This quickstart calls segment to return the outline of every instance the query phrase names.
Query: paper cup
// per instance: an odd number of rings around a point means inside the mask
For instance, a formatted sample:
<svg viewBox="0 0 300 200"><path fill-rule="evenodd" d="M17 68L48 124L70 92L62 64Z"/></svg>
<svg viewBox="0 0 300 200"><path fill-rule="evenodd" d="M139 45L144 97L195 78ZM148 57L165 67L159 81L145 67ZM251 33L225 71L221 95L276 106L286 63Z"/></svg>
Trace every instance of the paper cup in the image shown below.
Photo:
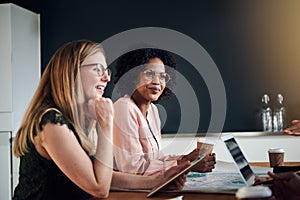
<svg viewBox="0 0 300 200"><path fill-rule="evenodd" d="M205 140L198 140L197 143L197 149L199 149L201 153L211 154L213 149L214 144L212 142Z"/></svg>
<svg viewBox="0 0 300 200"><path fill-rule="evenodd" d="M274 168L276 166L282 166L284 163L284 156L285 152L284 149L280 148L270 148L268 151L270 166L270 167Z"/></svg>

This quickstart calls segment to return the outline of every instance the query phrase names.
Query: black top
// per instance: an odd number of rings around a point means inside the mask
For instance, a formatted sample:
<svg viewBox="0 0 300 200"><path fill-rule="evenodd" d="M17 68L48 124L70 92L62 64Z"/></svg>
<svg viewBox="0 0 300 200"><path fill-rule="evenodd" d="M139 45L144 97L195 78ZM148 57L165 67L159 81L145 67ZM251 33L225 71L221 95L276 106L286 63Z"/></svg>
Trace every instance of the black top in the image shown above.
<svg viewBox="0 0 300 200"><path fill-rule="evenodd" d="M69 179L63 173L52 160L48 160L40 155L35 148L34 144L30 143L29 146L29 151L25 155L20 157L19 182L14 192L13 200L25 199L32 200L54 200L67 199L78 200L91 198L91 196L82 190L77 186ZM40 129L45 124L49 122L55 124L66 124L73 132L78 139L78 136L73 127L63 115L55 110L49 110L44 114L40 123Z"/></svg>

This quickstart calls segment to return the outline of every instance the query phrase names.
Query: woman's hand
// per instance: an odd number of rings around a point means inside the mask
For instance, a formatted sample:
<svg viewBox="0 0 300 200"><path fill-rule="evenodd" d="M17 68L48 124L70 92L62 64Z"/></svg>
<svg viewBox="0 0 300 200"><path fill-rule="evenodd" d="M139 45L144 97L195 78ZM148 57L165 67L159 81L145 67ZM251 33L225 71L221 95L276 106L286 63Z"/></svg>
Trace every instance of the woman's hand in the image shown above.
<svg viewBox="0 0 300 200"><path fill-rule="evenodd" d="M189 166L190 166L190 162L184 162L186 163L182 163L179 165L175 166L171 168L165 172L163 177L161 181L162 182L164 182L168 180L175 175L179 173L185 169ZM189 171L187 171L187 172L181 175L176 179L168 185L167 184L166 189L171 190L182 190L186 181L186 178Z"/></svg>
<svg viewBox="0 0 300 200"><path fill-rule="evenodd" d="M105 122L113 117L113 104L110 98L106 98L102 97L100 98L96 98L95 101L95 108L97 120L100 122Z"/></svg>
<svg viewBox="0 0 300 200"><path fill-rule="evenodd" d="M212 154L209 154L204 158L196 165L192 168L192 171L196 172L200 172L202 173L207 172L211 172L215 167L216 162L216 158L215 153L210 153ZM198 149L196 149L187 155L182 156L182 157L179 161L178 159L178 164L188 161L192 162L194 160L199 157L200 150Z"/></svg>
<svg viewBox="0 0 300 200"><path fill-rule="evenodd" d="M108 125L112 125L113 119L113 104L111 100L112 99L102 97L101 98L97 98L91 99L88 101L88 111L89 117L98 121L99 123L99 127L103 129L104 128Z"/></svg>
<svg viewBox="0 0 300 200"><path fill-rule="evenodd" d="M288 128L287 127L284 131L285 134L292 135L300 136L300 120L293 120L292 122L292 126Z"/></svg>
<svg viewBox="0 0 300 200"><path fill-rule="evenodd" d="M211 171L215 168L216 160L215 153L210 153L212 154L209 154L204 158L197 164L193 167L192 166L192 171L197 172L205 173L206 172L213 172Z"/></svg>
<svg viewBox="0 0 300 200"><path fill-rule="evenodd" d="M179 164L189 161L191 162L199 157L199 149L194 149L193 151L186 155L184 155L176 162Z"/></svg>

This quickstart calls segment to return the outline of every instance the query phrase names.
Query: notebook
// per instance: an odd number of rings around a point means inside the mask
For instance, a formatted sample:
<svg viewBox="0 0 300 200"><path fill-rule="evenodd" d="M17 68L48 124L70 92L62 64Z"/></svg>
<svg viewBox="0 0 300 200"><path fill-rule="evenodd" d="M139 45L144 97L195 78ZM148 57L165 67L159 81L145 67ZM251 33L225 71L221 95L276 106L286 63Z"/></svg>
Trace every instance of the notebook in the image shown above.
<svg viewBox="0 0 300 200"><path fill-rule="evenodd" d="M242 179L245 183L246 185L250 186L254 184L255 175L249 163L243 153L241 149L236 140L232 134L221 135L221 139L224 143L226 147L226 148L233 159L234 163L238 170L239 174L240 174Z"/></svg>

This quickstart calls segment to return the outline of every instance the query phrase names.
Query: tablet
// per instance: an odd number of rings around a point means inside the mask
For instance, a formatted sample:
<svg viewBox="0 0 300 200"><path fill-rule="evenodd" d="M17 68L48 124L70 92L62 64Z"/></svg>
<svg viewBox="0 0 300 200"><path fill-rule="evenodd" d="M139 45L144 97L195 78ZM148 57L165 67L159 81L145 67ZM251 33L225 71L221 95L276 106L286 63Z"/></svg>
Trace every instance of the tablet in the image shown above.
<svg viewBox="0 0 300 200"><path fill-rule="evenodd" d="M151 197L152 196L167 185L173 181L181 175L186 173L190 171L192 167L199 163L207 154L203 154L198 157L198 158L191 162L191 165L186 168L179 173L175 175L169 179L162 183L161 183L155 187L149 192L151 193L148 193L147 197Z"/></svg>

